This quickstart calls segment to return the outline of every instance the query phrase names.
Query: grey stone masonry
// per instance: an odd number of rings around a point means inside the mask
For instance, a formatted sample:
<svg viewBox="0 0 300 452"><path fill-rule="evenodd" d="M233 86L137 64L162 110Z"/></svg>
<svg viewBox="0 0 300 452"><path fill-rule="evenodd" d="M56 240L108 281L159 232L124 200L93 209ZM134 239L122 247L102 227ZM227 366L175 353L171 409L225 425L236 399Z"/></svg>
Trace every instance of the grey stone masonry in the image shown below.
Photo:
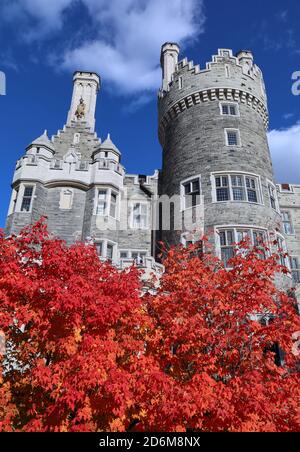
<svg viewBox="0 0 300 452"><path fill-rule="evenodd" d="M197 241L204 232L209 236L214 250L227 266L235 242L247 236L255 245L260 239L277 238L278 248L290 251L290 258L284 259L290 270L287 286L295 285L300 300L300 185L276 185L267 138L269 118L266 92L262 73L249 50L241 51L234 55L231 49L220 49L203 69L186 58L178 62L180 49L176 43L164 43L161 54L162 86L158 94L158 132L163 151L162 171L155 171L152 176L127 174L121 162L121 153L109 135L103 142L95 131L95 112L97 96L100 88L100 76L89 72L75 72L73 79L73 93L66 125L50 139L46 131L26 147L25 153L17 162L12 183L12 192L6 227L6 235L17 234L25 226L31 224L46 215L50 232L70 244L80 241L96 244L100 259L110 259L122 269L135 262L152 272L162 272L162 267L157 261L160 239L170 245L185 244Z"/></svg>

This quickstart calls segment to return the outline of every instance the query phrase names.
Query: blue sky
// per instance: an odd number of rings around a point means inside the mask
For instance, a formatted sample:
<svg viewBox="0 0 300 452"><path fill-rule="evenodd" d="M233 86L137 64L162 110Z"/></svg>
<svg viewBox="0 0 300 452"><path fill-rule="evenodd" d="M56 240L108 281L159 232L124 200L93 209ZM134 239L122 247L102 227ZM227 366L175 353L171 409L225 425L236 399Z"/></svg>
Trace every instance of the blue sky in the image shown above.
<svg viewBox="0 0 300 452"><path fill-rule="evenodd" d="M77 69L98 71L102 78L102 87L97 106L96 129L100 137L105 138L108 131L123 154L122 161L129 173L152 173L161 166L161 151L157 136L157 110L156 93L160 83L159 57L161 44L167 41L179 41L182 50L181 57L187 56L203 68L218 48L231 47L235 52L244 48L253 50L256 63L263 69L268 92L271 121L269 137L277 180L300 183L300 96L292 96L292 73L300 70L300 2L293 0L253 0L249 3L235 0L109 0L0 0L0 70L5 72L7 80L7 95L0 97L0 149L1 155L0 178L0 227L4 226L10 194L10 185L16 160L23 154L26 146L47 128L50 136L64 126L71 100L72 72Z"/></svg>

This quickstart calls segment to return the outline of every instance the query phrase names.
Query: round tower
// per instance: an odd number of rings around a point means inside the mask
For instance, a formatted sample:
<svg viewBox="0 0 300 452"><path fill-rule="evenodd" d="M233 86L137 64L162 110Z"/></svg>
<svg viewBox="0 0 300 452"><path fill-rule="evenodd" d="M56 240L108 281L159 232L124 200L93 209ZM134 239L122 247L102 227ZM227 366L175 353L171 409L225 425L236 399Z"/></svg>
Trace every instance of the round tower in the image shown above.
<svg viewBox="0 0 300 452"><path fill-rule="evenodd" d="M162 88L159 93L158 105L159 117L159 137L163 150L163 165L159 185L160 195L171 199L170 208L163 202L162 217L167 216L171 210L170 227L163 217L160 222L161 230L160 238L169 244L185 243L196 240L199 232L205 231L215 244L217 252L226 264L233 251L232 245L247 235L254 244L262 237L268 237L270 232L280 230L282 226L270 153L267 140L268 120L267 100L262 72L254 63L251 51L239 51L235 57L230 49L220 49L204 69L185 59L174 65L172 75L170 62L166 71L164 66L168 60L165 53L178 48L173 43L170 49L165 44L162 48L162 64L163 74L168 73L168 80L164 75Z"/></svg>

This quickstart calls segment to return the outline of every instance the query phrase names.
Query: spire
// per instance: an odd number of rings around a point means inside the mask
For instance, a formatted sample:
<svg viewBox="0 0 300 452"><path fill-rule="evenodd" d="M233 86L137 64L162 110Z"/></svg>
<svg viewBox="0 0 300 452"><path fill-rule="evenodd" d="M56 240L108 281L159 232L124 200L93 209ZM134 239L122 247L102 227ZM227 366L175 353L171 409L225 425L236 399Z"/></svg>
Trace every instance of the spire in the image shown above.
<svg viewBox="0 0 300 452"><path fill-rule="evenodd" d="M45 130L43 134L34 140L33 141L27 148L31 147L32 146L37 146L35 147L43 146L48 148L52 150L54 150L54 146L52 142L50 140L47 133L47 130Z"/></svg>
<svg viewBox="0 0 300 452"><path fill-rule="evenodd" d="M109 132L106 139L101 145L101 150L105 150L109 151L110 150L114 152L115 152L120 155L121 154L119 150L112 141L111 138L110 134Z"/></svg>

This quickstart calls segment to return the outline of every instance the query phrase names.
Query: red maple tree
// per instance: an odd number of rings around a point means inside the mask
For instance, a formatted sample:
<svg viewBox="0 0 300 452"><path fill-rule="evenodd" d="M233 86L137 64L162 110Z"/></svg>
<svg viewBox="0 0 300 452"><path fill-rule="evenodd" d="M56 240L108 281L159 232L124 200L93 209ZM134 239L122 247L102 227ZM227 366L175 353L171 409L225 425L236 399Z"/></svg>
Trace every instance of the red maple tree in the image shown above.
<svg viewBox="0 0 300 452"><path fill-rule="evenodd" d="M50 237L42 220L32 227L24 229L18 237L0 238L0 328L6 337L6 353L1 357L0 398L0 430L6 431L299 431L300 423L299 410L300 390L297 357L293 350L293 334L300 330L300 322L295 307L295 301L276 288L273 281L276 274L282 270L275 255L262 260L259 248L236 254L232 261L232 269L226 270L217 258L208 253L202 253L195 247L172 249L164 262L166 270L158 290L142 296L139 270L134 267L121 272L108 263L100 262L94 247L78 243L69 247L62 241Z"/></svg>

